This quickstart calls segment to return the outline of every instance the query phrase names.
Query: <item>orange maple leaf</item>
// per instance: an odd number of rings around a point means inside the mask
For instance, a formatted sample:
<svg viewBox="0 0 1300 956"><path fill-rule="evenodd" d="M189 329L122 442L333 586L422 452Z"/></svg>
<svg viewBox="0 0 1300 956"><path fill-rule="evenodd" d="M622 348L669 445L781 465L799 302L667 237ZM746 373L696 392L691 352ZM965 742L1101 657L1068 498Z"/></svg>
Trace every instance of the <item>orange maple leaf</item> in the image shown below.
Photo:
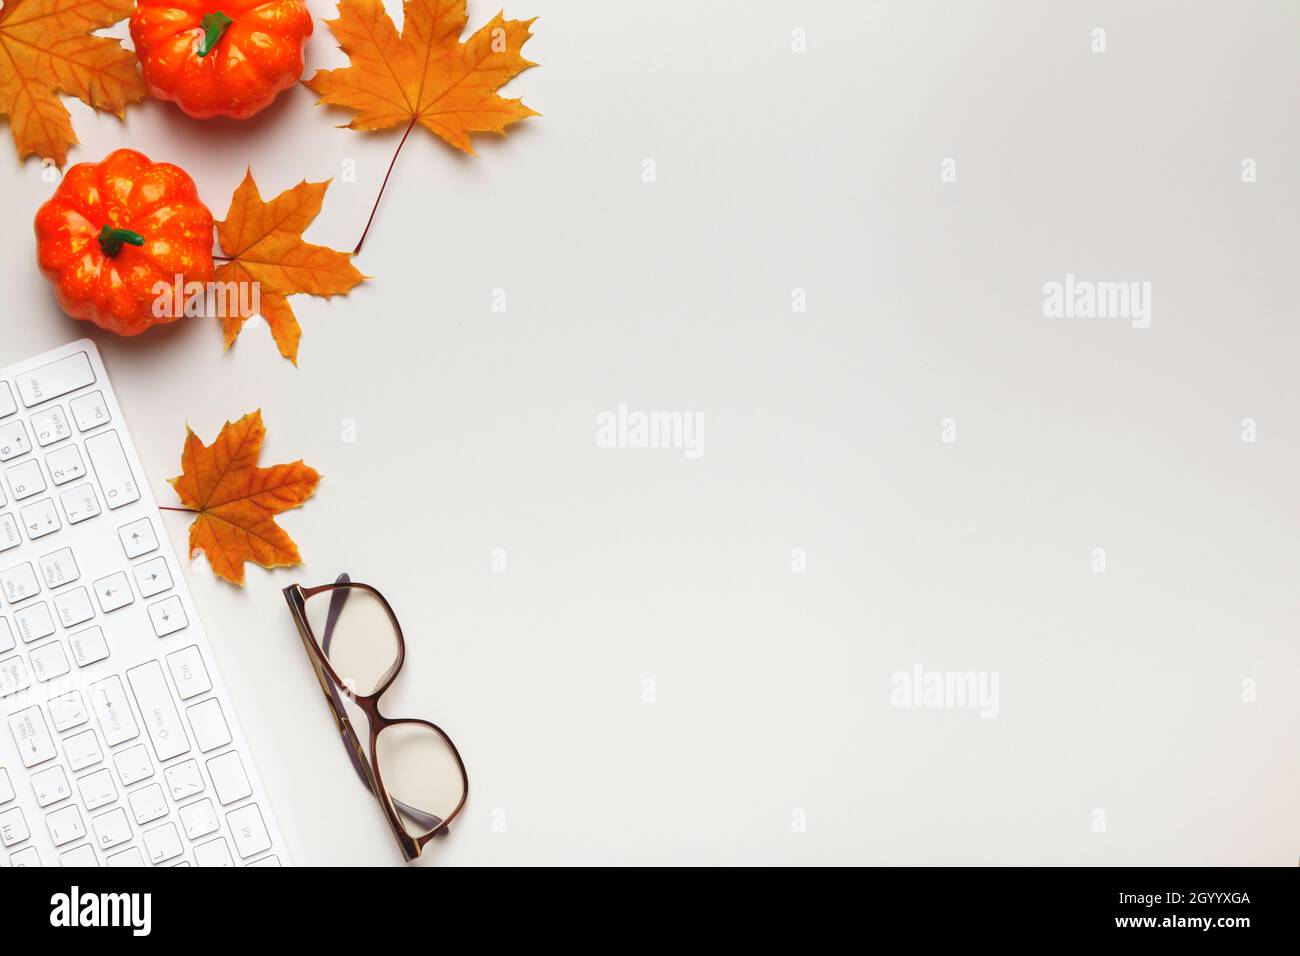
<svg viewBox="0 0 1300 956"><path fill-rule="evenodd" d="M147 93L134 54L115 39L90 35L92 31L108 26L132 14L135 0L6 0L0 11L0 114L8 115L20 161L32 153L64 166L68 148L78 142L67 110L57 93L69 93L94 108L122 116L127 103L141 99Z"/></svg>
<svg viewBox="0 0 1300 956"><path fill-rule="evenodd" d="M267 468L257 466L266 430L259 409L234 423L226 422L213 444L206 446L189 428L181 461L182 474L169 480L185 508L198 513L189 529L190 559L203 552L216 575L242 587L245 561L252 561L266 568L296 565L301 560L295 543L275 521L273 516L299 506L315 492L321 476L300 460Z"/></svg>
<svg viewBox="0 0 1300 956"><path fill-rule="evenodd" d="M254 311L251 295L229 295L222 317L226 348L233 344L248 317L256 310L266 319L281 354L296 364L301 329L286 296L301 292L325 297L346 293L366 277L351 264L351 255L303 241L302 233L319 213L329 182L302 182L268 202L263 201L250 169L234 194L226 219L215 224L222 251L232 260L218 267L213 281L225 283L257 284L259 307Z"/></svg>
<svg viewBox="0 0 1300 956"><path fill-rule="evenodd" d="M337 20L325 21L352 63L350 67L319 71L305 84L321 96L318 102L350 108L358 114L347 126L356 130L379 130L408 122L408 132L417 122L458 149L471 153L470 132L503 132L509 124L538 114L519 100L501 98L495 91L523 70L536 65L519 55L534 21L505 20L501 12L462 44L459 39L468 22L466 0L405 0L403 29L400 35L380 0L339 0Z"/></svg>

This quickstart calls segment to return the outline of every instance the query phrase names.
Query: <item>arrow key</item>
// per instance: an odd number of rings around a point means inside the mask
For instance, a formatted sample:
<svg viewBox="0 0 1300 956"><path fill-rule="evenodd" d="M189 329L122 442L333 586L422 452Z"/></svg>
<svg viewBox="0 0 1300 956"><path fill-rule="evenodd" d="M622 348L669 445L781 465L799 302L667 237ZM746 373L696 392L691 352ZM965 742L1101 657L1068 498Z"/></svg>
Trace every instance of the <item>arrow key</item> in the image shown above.
<svg viewBox="0 0 1300 956"><path fill-rule="evenodd" d="M165 557L160 556L142 564L134 566L133 571L141 597L148 598L168 590L174 585L167 566L167 562Z"/></svg>
<svg viewBox="0 0 1300 956"><path fill-rule="evenodd" d="M147 517L128 523L118 529L119 538L127 558L134 559L157 549L159 545L151 520Z"/></svg>
<svg viewBox="0 0 1300 956"><path fill-rule="evenodd" d="M157 637L163 637L180 630L189 625L179 596L174 595L160 602L148 606L148 611Z"/></svg>
<svg viewBox="0 0 1300 956"><path fill-rule="evenodd" d="M125 572L118 572L112 575L95 581L94 588L101 609L106 613L119 609L133 603L134 597Z"/></svg>

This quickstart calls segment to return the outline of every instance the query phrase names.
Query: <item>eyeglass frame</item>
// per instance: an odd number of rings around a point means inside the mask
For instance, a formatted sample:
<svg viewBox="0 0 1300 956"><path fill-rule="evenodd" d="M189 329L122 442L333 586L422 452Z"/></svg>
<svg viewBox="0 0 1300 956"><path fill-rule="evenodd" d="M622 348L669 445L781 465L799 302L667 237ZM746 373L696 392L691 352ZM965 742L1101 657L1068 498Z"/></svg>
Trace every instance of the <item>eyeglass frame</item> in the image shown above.
<svg viewBox="0 0 1300 956"><path fill-rule="evenodd" d="M405 658L405 639L398 619L387 599L373 586L351 580L345 572L334 583L308 588L294 583L282 591L354 768L380 804L395 839L406 861L415 860L434 837L446 835L453 820L459 815L468 798L469 781L462 757L451 738L437 725L421 718L389 718L379 712L379 702L401 671ZM396 798L389 793L382 781L376 747L379 735L387 728L403 724L417 724L431 729L446 743L455 759L461 776L462 792L459 803L447 817L441 819L403 804L407 811L438 822L427 832L415 838L407 831L398 815ZM334 622L342 604L335 605L336 597L332 597L323 646L306 616L306 601L314 596L330 592L347 591L360 588L379 600L392 624L397 643L397 653L394 661L374 691L365 695L357 695L330 665L327 648ZM369 758L339 697L341 691L365 714L369 730Z"/></svg>

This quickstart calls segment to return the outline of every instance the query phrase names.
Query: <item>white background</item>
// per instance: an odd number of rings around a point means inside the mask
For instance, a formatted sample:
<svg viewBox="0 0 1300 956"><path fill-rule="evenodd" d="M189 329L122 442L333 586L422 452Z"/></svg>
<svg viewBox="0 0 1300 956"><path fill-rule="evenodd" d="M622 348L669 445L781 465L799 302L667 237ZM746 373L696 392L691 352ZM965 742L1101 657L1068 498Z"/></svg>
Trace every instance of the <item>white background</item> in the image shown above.
<svg viewBox="0 0 1300 956"><path fill-rule="evenodd" d="M408 664L390 711L434 719L460 743L472 780L468 810L426 863L1054 863L1294 865L1300 840L1298 589L1300 392L1296 297L1300 17L1291 3L678 3L511 0L507 16L539 18L525 53L540 63L506 88L542 113L463 156L418 130L402 155L358 267L375 278L343 300L293 299L305 333L296 370L257 326L225 354L216 322L196 319L128 341L96 334L157 498L169 503L187 421L208 441L224 421L260 407L270 428L263 463L303 457L326 475L315 499L282 519L308 563L270 574L252 566L242 593L193 568L188 577L291 851L299 864L399 864L383 819L350 770L278 591L289 582L323 583L344 569L388 594L408 634ZM86 162L124 144L190 169L218 218L249 163L268 198L302 179L336 178L308 239L348 250L355 243L398 137L335 128L349 119L298 87L251 123L195 122L157 101L130 108L124 125L69 100ZM54 186L2 149L3 366L87 332L60 313L36 267L29 221ZM1153 283L1152 326L1044 319L1041 286L1066 274ZM890 675L914 667L1000 673L1000 715L892 708ZM595 417L619 405L704 415L704 455L596 447ZM345 62L319 21L307 70ZM166 528L183 549L185 516L166 513ZM471 0L472 29L498 7ZM1089 52L1093 27L1107 30L1107 53ZM1241 182L1242 158L1256 158L1258 183ZM939 181L944 157L957 159L958 182ZM808 312L791 312L792 289L806 289ZM940 442L942 419L956 420L957 442ZM1240 440L1245 417L1257 420L1258 442Z"/></svg>

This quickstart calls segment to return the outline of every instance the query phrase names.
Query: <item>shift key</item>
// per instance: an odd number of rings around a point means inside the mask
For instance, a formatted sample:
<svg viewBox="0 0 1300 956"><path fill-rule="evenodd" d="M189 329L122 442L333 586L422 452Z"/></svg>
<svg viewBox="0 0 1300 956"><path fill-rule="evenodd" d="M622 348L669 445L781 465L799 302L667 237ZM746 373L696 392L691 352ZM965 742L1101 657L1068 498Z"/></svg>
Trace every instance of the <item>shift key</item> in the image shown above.
<svg viewBox="0 0 1300 956"><path fill-rule="evenodd" d="M116 430L109 430L86 440L85 446L109 509L116 509L137 501L141 496Z"/></svg>
<svg viewBox="0 0 1300 956"><path fill-rule="evenodd" d="M127 670L127 675L157 758L160 763L190 751L189 744L170 691L167 686L161 665L157 660Z"/></svg>

